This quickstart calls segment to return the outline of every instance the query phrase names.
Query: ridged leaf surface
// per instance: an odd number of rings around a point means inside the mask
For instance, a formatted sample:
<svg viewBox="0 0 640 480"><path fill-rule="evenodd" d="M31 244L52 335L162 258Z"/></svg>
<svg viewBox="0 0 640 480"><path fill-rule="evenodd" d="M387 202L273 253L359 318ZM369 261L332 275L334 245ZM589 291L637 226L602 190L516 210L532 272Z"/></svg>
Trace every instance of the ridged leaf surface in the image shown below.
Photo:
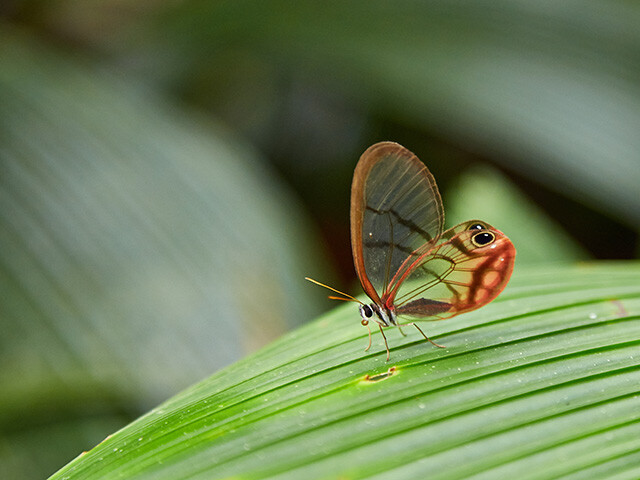
<svg viewBox="0 0 640 480"><path fill-rule="evenodd" d="M405 338L390 330L391 361L387 363L379 334L369 352L362 352L368 337L352 304L341 307L167 401L65 467L53 479L132 478L177 479L245 478L250 479L394 478L589 478L619 475L615 478L637 478L640 467L640 264L628 263L518 269L508 289L495 301L483 309L442 322L422 324L428 333L447 349L436 349L411 330Z"/></svg>

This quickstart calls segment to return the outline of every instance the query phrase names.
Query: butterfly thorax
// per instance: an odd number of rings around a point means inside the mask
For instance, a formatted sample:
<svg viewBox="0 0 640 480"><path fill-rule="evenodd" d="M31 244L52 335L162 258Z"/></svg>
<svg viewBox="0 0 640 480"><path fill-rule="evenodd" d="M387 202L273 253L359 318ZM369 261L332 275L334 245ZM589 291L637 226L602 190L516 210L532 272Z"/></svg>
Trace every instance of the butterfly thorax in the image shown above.
<svg viewBox="0 0 640 480"><path fill-rule="evenodd" d="M375 303L368 305L360 305L359 309L363 324L366 325L369 321L373 320L384 327L394 326L397 325L395 311L385 306L381 306Z"/></svg>

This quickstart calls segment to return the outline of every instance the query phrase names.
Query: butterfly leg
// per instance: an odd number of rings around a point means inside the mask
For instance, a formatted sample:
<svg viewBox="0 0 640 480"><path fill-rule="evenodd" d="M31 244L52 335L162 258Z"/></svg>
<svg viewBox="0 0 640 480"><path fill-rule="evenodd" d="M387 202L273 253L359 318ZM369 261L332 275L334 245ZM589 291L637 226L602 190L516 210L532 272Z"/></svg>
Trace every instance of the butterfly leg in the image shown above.
<svg viewBox="0 0 640 480"><path fill-rule="evenodd" d="M390 357L390 351L389 349L387 340L383 330L382 325L378 324L380 331L384 340L385 345L386 349L387 355L386 361L389 361Z"/></svg>
<svg viewBox="0 0 640 480"><path fill-rule="evenodd" d="M401 326L398 325L397 327L399 331L403 337L406 337L406 333L404 333L401 327Z"/></svg>
<svg viewBox="0 0 640 480"><path fill-rule="evenodd" d="M401 324L401 326L413 326L422 334L424 338L435 346L441 348L446 348L446 347L435 342L428 337L418 326L418 325L413 322L406 324Z"/></svg>

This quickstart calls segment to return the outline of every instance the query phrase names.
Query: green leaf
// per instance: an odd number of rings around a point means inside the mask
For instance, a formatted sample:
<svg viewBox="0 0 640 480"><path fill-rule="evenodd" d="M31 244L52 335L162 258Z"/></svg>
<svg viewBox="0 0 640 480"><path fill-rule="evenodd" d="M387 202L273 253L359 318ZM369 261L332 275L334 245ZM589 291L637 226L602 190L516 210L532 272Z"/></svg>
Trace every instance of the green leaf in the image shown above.
<svg viewBox="0 0 640 480"><path fill-rule="evenodd" d="M592 263L573 267L519 268L504 293L488 307L443 322L422 324L428 334L448 348L436 349L411 330L405 338L390 330L391 361L386 363L380 336L376 334L370 352L362 352L368 337L352 304L341 307L170 399L60 470L52 479L109 479L113 478L202 479L438 478L551 478L636 477L640 464L640 263Z"/></svg>

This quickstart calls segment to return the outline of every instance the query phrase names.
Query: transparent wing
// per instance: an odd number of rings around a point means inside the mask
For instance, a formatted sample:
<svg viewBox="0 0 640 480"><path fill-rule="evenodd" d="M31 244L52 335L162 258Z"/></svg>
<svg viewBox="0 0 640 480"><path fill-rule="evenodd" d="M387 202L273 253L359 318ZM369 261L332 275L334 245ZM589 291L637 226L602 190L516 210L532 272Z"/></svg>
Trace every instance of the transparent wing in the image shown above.
<svg viewBox="0 0 640 480"><path fill-rule="evenodd" d="M351 200L351 230L352 246L355 268L363 288L372 300L381 304L380 296L385 296L392 279L402 266L410 263L410 259L415 259L426 246L434 245L442 233L444 218L442 203L434 178L423 163L410 151L398 144L391 142L381 142L372 146L363 153L354 172Z"/></svg>
<svg viewBox="0 0 640 480"><path fill-rule="evenodd" d="M395 305L397 314L434 320L447 318L476 309L492 301L504 288L510 279L515 259L515 249L511 241L500 231L483 222L469 221L447 230L441 237L446 240L424 253L405 269L403 277L397 280L386 301L388 305Z"/></svg>

